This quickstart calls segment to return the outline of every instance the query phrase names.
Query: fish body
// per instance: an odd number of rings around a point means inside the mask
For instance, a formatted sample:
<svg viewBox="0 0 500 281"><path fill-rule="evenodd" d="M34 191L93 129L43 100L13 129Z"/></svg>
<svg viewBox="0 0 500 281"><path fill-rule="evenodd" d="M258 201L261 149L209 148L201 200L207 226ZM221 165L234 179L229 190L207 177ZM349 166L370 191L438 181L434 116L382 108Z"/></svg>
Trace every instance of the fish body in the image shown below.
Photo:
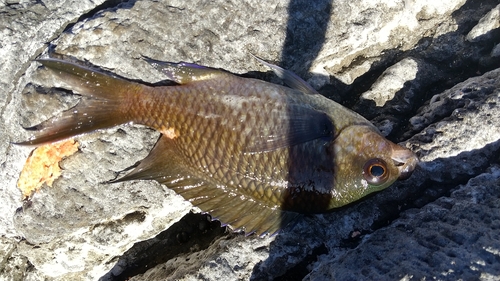
<svg viewBox="0 0 500 281"><path fill-rule="evenodd" d="M147 60L177 85L171 86L152 86L130 81L76 64L56 59L39 60L46 67L53 70L74 92L84 97L73 109L31 128L37 131L34 137L19 144L36 145L56 141L84 133L129 122L146 125L159 131L162 135L149 155L130 173L116 181L147 179L156 180L174 190L199 208L233 227L259 233L274 232L298 213L319 213L348 204L376 191L382 190L397 180L409 177L418 161L412 152L385 139L371 123L356 113L320 95L294 74L275 66L266 63L293 88L278 85L255 79L240 77L221 70L185 63L171 63Z"/></svg>

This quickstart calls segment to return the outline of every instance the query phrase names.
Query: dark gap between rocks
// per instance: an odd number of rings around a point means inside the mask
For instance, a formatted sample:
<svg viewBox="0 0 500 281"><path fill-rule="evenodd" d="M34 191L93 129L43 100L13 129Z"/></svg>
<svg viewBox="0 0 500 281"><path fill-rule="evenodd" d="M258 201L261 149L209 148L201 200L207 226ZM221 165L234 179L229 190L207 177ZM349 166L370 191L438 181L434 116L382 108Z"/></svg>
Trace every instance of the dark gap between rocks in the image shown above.
<svg viewBox="0 0 500 281"><path fill-rule="evenodd" d="M212 220L210 216L206 214L201 214L189 213L176 223L153 238L136 243L118 259L115 265L106 275L102 276L99 280L104 281L116 281L127 280L132 277L144 273L149 269L166 262L176 257L192 253L206 249L218 238L229 235L225 227L221 227L220 221Z"/></svg>
<svg viewBox="0 0 500 281"><path fill-rule="evenodd" d="M282 275L273 279L273 281L298 281L303 279L310 271L308 268L308 266L317 261L320 255L328 254L328 248L322 243L320 246L313 249L312 252L303 258L302 261L297 264Z"/></svg>
<svg viewBox="0 0 500 281"><path fill-rule="evenodd" d="M66 32L72 29L75 24L84 20L93 18L93 17L102 12L109 9L113 9L118 10L116 9L124 8L128 9L132 7L134 7L133 6L137 0L107 0L109 1L104 1L102 4L98 5L94 8L83 14L74 22L67 25L65 29L61 32Z"/></svg>
<svg viewBox="0 0 500 281"><path fill-rule="evenodd" d="M400 51L396 49L385 50L379 61L372 64L370 68L366 73L355 79L351 85L347 85L330 75L330 83L318 90L321 94L357 112L361 112L365 118L374 121L386 119L392 116L396 125L388 137L391 140L398 142L405 140L409 137L404 126L420 107L427 103L431 97L444 91L469 78L481 75L500 66L500 60L493 61L484 59L488 56L494 46L493 42L500 42L500 29L493 30L480 37L492 38L488 40L479 39L475 42L465 41L462 45L455 41L464 36L478 23L482 16L497 5L497 1L469 1L453 14L457 22L457 30L439 36L435 38L427 37L420 40L415 47L407 51ZM405 87L395 94L395 102L389 102L383 107L378 107L371 101L360 100L360 95L369 90L387 68L401 61L406 58L412 58L424 64L437 68L439 72L436 77L432 77L432 81L415 81L416 85L410 85L409 89ZM411 107L407 112L394 110L394 105L401 104L397 100L401 93L408 90L418 92L411 101ZM453 47L433 49L433 46L443 45L454 46ZM423 74L420 75L429 76L428 72Z"/></svg>

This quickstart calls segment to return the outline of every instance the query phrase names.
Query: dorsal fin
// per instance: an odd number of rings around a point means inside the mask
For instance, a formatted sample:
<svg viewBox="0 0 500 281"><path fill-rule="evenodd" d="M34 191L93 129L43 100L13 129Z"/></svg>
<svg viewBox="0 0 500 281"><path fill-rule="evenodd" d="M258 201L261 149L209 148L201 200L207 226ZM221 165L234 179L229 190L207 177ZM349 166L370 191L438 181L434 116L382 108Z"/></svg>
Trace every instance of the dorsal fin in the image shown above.
<svg viewBox="0 0 500 281"><path fill-rule="evenodd" d="M256 60L265 65L271 68L274 73L286 83L289 87L300 91L307 94L313 94L311 95L319 94L315 89L311 87L308 83L294 73L288 70L282 68L278 66L267 62L261 59L254 55L252 55Z"/></svg>
<svg viewBox="0 0 500 281"><path fill-rule="evenodd" d="M221 185L195 176L184 166L182 161L174 150L174 140L162 136L148 156L131 172L125 176L113 182L132 180L155 180L165 185L188 200L193 204L222 222L230 225L235 229L243 229L248 233L254 232L258 234L275 233L284 225L293 219L298 214L291 212L287 212L277 208L272 208L238 193L237 189Z"/></svg>
<svg viewBox="0 0 500 281"><path fill-rule="evenodd" d="M143 57L149 64L159 71L166 75L168 79L175 82L179 84L186 84L190 82L197 81L207 80L212 79L220 75L226 74L227 73L221 70L198 65L196 64L184 62L177 63L167 62L160 61L145 57Z"/></svg>

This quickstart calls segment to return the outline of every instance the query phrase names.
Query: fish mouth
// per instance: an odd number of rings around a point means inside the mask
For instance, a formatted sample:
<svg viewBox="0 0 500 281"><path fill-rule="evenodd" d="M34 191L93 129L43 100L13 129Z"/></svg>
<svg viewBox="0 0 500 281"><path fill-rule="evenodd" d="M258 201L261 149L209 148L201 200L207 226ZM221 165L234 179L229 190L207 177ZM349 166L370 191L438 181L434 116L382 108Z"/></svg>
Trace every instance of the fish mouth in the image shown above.
<svg viewBox="0 0 500 281"><path fill-rule="evenodd" d="M407 179L411 176L419 161L416 155L411 151L403 147L396 145L393 149L391 157L397 167L399 171L399 175L398 180L403 180Z"/></svg>

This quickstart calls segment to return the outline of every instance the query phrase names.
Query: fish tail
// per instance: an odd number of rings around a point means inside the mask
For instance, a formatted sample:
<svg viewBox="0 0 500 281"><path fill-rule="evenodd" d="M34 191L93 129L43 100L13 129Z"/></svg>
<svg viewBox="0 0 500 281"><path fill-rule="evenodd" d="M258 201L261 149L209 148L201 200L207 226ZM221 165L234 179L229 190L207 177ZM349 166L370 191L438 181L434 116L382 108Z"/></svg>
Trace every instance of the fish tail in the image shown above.
<svg viewBox="0 0 500 281"><path fill-rule="evenodd" d="M20 145L39 145L53 142L65 139L100 129L108 128L134 120L130 108L133 101L143 89L142 88L147 86L132 82L116 77L79 65L56 59L44 59L38 61L46 67L54 71L55 74L75 92L83 96L80 102L74 107L66 111L59 115L32 127L26 128L28 130L35 131L35 135L30 140L16 143Z"/></svg>

